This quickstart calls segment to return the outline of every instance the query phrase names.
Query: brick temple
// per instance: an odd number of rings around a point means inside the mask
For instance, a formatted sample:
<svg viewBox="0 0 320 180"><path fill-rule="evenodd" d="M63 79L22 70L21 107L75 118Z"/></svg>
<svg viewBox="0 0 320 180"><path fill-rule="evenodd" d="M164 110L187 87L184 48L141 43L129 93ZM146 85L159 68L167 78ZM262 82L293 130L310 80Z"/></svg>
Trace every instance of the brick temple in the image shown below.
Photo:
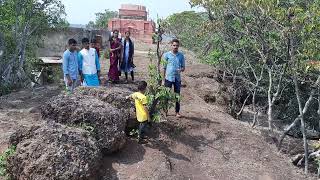
<svg viewBox="0 0 320 180"><path fill-rule="evenodd" d="M131 36L133 39L141 41L147 43L152 43L152 36L155 30L155 24L152 20L148 20L148 13L145 6L138 5L124 4L123 4L119 10L119 17L117 18L110 19L108 23L108 27L110 31L116 30L117 28L124 37L125 31L129 31L131 32Z"/></svg>

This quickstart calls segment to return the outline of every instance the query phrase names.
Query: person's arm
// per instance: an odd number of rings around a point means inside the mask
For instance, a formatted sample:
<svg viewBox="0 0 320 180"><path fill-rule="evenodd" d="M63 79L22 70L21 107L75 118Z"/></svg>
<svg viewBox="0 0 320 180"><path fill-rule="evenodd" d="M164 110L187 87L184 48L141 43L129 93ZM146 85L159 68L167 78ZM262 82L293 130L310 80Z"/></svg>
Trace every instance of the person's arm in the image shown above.
<svg viewBox="0 0 320 180"><path fill-rule="evenodd" d="M132 41L132 46L133 50L132 51L133 53L132 54L131 63L133 64L134 50L134 44L132 40L131 43Z"/></svg>
<svg viewBox="0 0 320 180"><path fill-rule="evenodd" d="M79 51L78 56L78 67L79 65L78 70L79 68L80 81L83 82L83 75L82 71L83 65L83 57L81 53Z"/></svg>
<svg viewBox="0 0 320 180"><path fill-rule="evenodd" d="M113 51L121 50L122 46L122 44L123 43L119 42L118 41L119 45L117 48L113 49L111 47L111 43L110 46L110 52L115 52Z"/></svg>
<svg viewBox="0 0 320 180"><path fill-rule="evenodd" d="M101 68L99 58L96 50L95 52L95 62L98 76L99 80L100 78L100 72Z"/></svg>
<svg viewBox="0 0 320 180"><path fill-rule="evenodd" d="M67 83L69 86L73 83L72 82L68 69L69 63L69 58L70 54L66 53L64 53L63 58L63 70L64 76L65 76L67 80Z"/></svg>
<svg viewBox="0 0 320 180"><path fill-rule="evenodd" d="M131 95L126 96L126 99L134 99L133 94L129 94Z"/></svg>
<svg viewBox="0 0 320 180"><path fill-rule="evenodd" d="M185 58L183 54L182 53L181 66L181 72L184 72L185 70Z"/></svg>

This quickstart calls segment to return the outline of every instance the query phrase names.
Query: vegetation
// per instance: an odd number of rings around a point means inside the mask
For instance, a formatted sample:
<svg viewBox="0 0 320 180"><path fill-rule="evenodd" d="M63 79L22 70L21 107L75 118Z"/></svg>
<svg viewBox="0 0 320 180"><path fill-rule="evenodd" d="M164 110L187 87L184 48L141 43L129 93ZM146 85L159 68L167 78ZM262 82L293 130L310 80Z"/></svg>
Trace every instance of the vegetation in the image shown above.
<svg viewBox="0 0 320 180"><path fill-rule="evenodd" d="M20 87L28 85L32 78L31 70L27 67L31 67L30 63L33 63L36 58L35 50L40 44L40 39L49 29L66 26L64 7L59 0L52 0L50 1L46 0L42 1L30 0L2 0L0 3L0 33L1 31L0 39L2 39L0 46L1 53L0 54L1 61L0 62L0 79L1 89L0 95L4 94L13 87Z"/></svg>
<svg viewBox="0 0 320 180"><path fill-rule="evenodd" d="M108 9L107 9L103 12L94 14L96 15L96 17L95 22L91 21L87 24L87 28L106 28L108 27L108 23L109 19L118 17L118 12L116 11L111 11Z"/></svg>
<svg viewBox="0 0 320 180"><path fill-rule="evenodd" d="M161 118L161 112L164 112L167 116L167 112L169 108L173 107L176 101L179 100L179 96L170 89L163 86L162 85L163 78L161 74L161 64L164 65L164 61L162 59L162 55L163 57L164 50L160 48L160 44L162 40L162 31L163 33L161 19L158 19L158 31L157 36L154 40L156 41L157 45L157 49L155 53L151 53L151 51L149 51L150 64L149 63L148 72L149 72L148 77L149 77L148 84L148 104L150 116L151 120L155 122L159 122Z"/></svg>
<svg viewBox="0 0 320 180"><path fill-rule="evenodd" d="M5 177L8 179L9 179L7 172L7 159L15 153L16 149L16 147L14 146L12 146L10 147L1 154L0 155L0 176Z"/></svg>
<svg viewBox="0 0 320 180"><path fill-rule="evenodd" d="M204 62L214 66L220 74L222 81L230 86L231 101L229 107L229 113L240 119L245 106L249 106L254 113L252 120L252 126L260 125L261 121L257 115L259 110L268 116L268 127L271 132L276 128L286 127L279 139L279 149L284 137L289 133L297 137L302 137L304 141L305 157L308 157L308 150L307 135L313 130L320 132L320 99L319 90L320 76L319 69L320 53L319 49L320 11L320 0L296 1L268 0L253 1L249 0L190 0L190 5L204 8L206 14L191 12L185 12L172 15L165 20L166 32L182 39L182 45L191 49L201 49L198 54ZM306 174L308 171L308 158L305 158L304 162ZM173 25L178 25L178 28Z"/></svg>
<svg viewBox="0 0 320 180"><path fill-rule="evenodd" d="M202 50L202 46L206 43L208 36L203 35L204 31L205 19L206 19L203 13L197 13L193 11L185 11L183 12L174 14L170 16L161 22L161 24L166 31L166 33L171 35L180 40L181 40L183 46L197 52Z"/></svg>
<svg viewBox="0 0 320 180"><path fill-rule="evenodd" d="M161 74L157 69L157 63L155 63L153 59L154 59L155 55L150 54L149 52L150 62L148 70L149 74L148 87L148 106L150 110L150 117L153 122L160 122L161 116L162 116L161 112L167 113L168 109L174 106L175 102L179 99L179 96L174 93L168 88L162 86L162 78Z"/></svg>

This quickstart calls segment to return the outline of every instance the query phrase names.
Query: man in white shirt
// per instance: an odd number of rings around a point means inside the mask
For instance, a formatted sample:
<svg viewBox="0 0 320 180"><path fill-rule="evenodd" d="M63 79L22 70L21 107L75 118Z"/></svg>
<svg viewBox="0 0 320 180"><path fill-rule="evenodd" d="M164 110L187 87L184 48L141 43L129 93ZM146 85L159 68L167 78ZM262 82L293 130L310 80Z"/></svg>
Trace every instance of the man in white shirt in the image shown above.
<svg viewBox="0 0 320 180"><path fill-rule="evenodd" d="M79 62L79 69L81 77L81 80L84 86L95 87L100 85L99 79L100 77L100 64L98 55L95 49L90 47L89 39L87 38L83 38L82 41L83 49L79 52L78 56Z"/></svg>

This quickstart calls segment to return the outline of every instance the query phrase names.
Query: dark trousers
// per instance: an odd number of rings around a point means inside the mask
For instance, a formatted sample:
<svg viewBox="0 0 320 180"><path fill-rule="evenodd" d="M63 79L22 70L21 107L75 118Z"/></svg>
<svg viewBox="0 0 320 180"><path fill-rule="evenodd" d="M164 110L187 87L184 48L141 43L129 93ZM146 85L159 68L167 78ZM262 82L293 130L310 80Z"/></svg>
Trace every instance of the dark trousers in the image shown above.
<svg viewBox="0 0 320 180"><path fill-rule="evenodd" d="M132 71L130 72L132 80L133 82L134 80L134 72ZM128 74L129 73L125 72L125 77L127 81L128 79Z"/></svg>
<svg viewBox="0 0 320 180"><path fill-rule="evenodd" d="M138 139L140 139L144 137L145 130L147 125L147 121L143 122L140 122L139 127L138 135Z"/></svg>
<svg viewBox="0 0 320 180"><path fill-rule="evenodd" d="M181 85L181 81L177 81L173 82L166 80L165 81L165 87L167 87L171 89L173 85L174 89L174 92L180 95ZM176 103L175 109L176 113L179 113L180 111L180 103L178 100Z"/></svg>

